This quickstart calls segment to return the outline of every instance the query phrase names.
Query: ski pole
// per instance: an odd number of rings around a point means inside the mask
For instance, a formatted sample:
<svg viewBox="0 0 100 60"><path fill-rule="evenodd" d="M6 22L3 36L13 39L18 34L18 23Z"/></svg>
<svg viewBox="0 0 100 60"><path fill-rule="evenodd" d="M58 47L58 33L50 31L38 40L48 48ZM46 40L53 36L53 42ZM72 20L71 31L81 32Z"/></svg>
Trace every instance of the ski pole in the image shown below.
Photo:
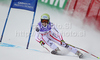
<svg viewBox="0 0 100 60"><path fill-rule="evenodd" d="M85 50L74 46L70 44L68 44L68 45L78 49L83 51L99 59L100 59L100 58L92 54Z"/></svg>
<svg viewBox="0 0 100 60"><path fill-rule="evenodd" d="M49 52L50 52L49 48L48 50L44 45L43 48L44 48Z"/></svg>

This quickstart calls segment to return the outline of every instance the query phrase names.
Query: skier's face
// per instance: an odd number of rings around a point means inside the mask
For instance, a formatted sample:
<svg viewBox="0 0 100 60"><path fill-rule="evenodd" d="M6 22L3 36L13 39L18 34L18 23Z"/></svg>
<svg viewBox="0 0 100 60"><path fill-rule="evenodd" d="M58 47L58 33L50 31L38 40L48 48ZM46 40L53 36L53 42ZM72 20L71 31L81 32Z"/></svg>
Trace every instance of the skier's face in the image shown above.
<svg viewBox="0 0 100 60"><path fill-rule="evenodd" d="M45 27L46 25L47 27L47 23L44 22L44 23L41 24Z"/></svg>
<svg viewBox="0 0 100 60"><path fill-rule="evenodd" d="M46 27L49 21L49 20L42 19L41 22L44 27Z"/></svg>

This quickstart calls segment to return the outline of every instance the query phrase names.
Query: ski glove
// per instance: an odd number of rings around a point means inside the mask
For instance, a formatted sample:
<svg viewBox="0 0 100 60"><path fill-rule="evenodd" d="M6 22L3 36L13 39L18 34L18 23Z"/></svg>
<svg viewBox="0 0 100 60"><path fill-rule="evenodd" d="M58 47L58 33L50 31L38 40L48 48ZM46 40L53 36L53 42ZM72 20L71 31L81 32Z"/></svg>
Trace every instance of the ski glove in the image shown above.
<svg viewBox="0 0 100 60"><path fill-rule="evenodd" d="M65 41L63 40L61 40L61 45L65 44Z"/></svg>
<svg viewBox="0 0 100 60"><path fill-rule="evenodd" d="M45 43L41 40L40 42L41 46L45 45Z"/></svg>

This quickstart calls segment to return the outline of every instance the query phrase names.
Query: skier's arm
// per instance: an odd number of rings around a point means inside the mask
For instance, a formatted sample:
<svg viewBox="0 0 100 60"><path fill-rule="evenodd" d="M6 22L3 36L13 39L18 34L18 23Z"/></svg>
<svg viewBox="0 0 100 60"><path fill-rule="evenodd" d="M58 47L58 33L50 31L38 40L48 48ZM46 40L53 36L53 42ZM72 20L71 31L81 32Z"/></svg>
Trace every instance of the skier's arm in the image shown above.
<svg viewBox="0 0 100 60"><path fill-rule="evenodd" d="M60 33L54 24L53 23L52 29L58 34L60 34Z"/></svg>
<svg viewBox="0 0 100 60"><path fill-rule="evenodd" d="M45 45L45 43L40 39L39 38L39 30L40 30L38 26L36 28L35 36L35 40L41 44L41 46Z"/></svg>
<svg viewBox="0 0 100 60"><path fill-rule="evenodd" d="M51 25L52 29L56 32L60 39L63 40L63 38L61 34L53 23Z"/></svg>
<svg viewBox="0 0 100 60"><path fill-rule="evenodd" d="M35 36L35 40L38 42L42 41L39 39L39 29L40 28L36 27Z"/></svg>
<svg viewBox="0 0 100 60"><path fill-rule="evenodd" d="M35 40L38 42L42 41L38 38L39 36L39 32L35 32Z"/></svg>

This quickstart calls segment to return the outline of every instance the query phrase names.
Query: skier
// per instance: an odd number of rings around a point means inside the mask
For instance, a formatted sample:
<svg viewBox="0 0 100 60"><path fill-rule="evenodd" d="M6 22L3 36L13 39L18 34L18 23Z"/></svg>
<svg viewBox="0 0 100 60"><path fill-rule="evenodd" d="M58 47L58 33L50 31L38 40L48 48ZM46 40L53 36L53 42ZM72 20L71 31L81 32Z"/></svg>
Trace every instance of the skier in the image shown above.
<svg viewBox="0 0 100 60"><path fill-rule="evenodd" d="M50 52L53 54L56 54L58 50L59 51L61 50L52 42L54 42L63 47L67 49L75 54L79 56L79 58L82 58L83 56L83 54L75 48L71 46L69 46L69 45L64 42L66 41L64 41L62 36L54 24L50 22L50 16L49 15L45 13L45 15L44 13L41 17L41 20L36 27L36 32L35 37L36 41L40 43L41 45L42 46L46 44L51 48L54 50ZM40 37L40 38L39 39L39 37Z"/></svg>

